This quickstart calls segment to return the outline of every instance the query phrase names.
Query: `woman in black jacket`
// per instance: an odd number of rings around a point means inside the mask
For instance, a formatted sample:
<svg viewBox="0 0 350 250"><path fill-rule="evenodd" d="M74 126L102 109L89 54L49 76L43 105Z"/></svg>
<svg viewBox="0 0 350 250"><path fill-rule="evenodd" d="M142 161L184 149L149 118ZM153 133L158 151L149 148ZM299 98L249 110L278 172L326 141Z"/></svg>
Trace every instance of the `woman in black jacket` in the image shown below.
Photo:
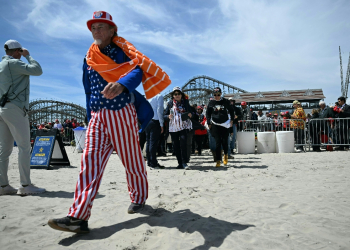
<svg viewBox="0 0 350 250"><path fill-rule="evenodd" d="M229 127L233 126L234 113L234 109L230 104L229 100L222 97L222 93L220 88L217 86L214 90L214 99L209 102L207 110L207 123L209 126L211 133L216 141L216 167L220 167L221 159L221 146L223 147L224 153L224 160L223 162L226 166L228 162L228 145ZM230 114L231 120L229 119L228 114Z"/></svg>
<svg viewBox="0 0 350 250"><path fill-rule="evenodd" d="M164 118L167 120L169 119L169 132L171 136L173 143L175 153L178 163L178 167L176 168L189 170L190 169L187 164L188 163L187 148L187 136L188 130L192 129L192 123L190 119L193 116L190 112L190 107L189 102L184 93L182 92L180 87L174 87L172 94L172 100L168 102L165 112Z"/></svg>

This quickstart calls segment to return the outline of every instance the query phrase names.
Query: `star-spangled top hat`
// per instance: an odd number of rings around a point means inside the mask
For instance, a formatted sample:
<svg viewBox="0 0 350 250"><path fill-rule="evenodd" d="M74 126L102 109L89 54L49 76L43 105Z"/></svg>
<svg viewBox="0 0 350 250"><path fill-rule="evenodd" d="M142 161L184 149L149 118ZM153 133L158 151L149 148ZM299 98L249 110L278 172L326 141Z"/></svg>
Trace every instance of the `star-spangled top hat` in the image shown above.
<svg viewBox="0 0 350 250"><path fill-rule="evenodd" d="M112 17L108 12L102 11L95 11L93 14L93 18L87 21L87 26L90 31L91 31L91 27L93 23L97 22L101 22L106 23L112 26L116 26L115 27L117 31L117 26L113 21Z"/></svg>

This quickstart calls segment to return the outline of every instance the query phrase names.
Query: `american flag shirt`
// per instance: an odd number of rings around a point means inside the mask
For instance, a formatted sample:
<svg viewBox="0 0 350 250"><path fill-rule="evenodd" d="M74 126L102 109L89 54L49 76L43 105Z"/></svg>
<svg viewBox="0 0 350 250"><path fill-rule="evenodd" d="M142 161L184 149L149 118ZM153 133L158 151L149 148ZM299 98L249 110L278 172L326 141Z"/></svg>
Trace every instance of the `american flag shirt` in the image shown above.
<svg viewBox="0 0 350 250"><path fill-rule="evenodd" d="M94 70L91 66L87 67L88 74L88 78L90 81L91 90L90 101L90 109L95 112L99 111L101 108L112 110L119 110L123 108L131 102L131 97L130 93L123 92L119 95L113 99L106 99L101 93L107 85L109 83L103 79L98 72ZM109 45L102 49L101 50L102 53L109 57L117 63L117 56L118 50L110 45Z"/></svg>

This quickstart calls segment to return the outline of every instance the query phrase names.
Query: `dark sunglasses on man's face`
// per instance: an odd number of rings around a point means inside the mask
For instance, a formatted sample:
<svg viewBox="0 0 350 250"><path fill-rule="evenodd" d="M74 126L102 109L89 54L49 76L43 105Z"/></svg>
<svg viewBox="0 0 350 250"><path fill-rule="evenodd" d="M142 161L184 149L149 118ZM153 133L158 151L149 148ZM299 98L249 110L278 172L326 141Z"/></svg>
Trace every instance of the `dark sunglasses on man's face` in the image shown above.
<svg viewBox="0 0 350 250"><path fill-rule="evenodd" d="M182 95L179 93L175 93L172 95L177 96Z"/></svg>
<svg viewBox="0 0 350 250"><path fill-rule="evenodd" d="M214 94L214 96L221 96L221 94Z"/></svg>
<svg viewBox="0 0 350 250"><path fill-rule="evenodd" d="M19 49L18 48L19 52L23 52L23 49Z"/></svg>

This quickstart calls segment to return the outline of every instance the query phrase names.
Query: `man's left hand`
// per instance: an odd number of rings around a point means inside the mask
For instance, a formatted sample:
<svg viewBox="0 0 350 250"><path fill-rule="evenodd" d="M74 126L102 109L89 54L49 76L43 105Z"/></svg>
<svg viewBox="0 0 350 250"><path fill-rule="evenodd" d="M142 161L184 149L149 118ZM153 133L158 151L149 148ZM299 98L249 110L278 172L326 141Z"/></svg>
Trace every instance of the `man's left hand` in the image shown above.
<svg viewBox="0 0 350 250"><path fill-rule="evenodd" d="M114 98L123 92L125 88L126 87L117 82L109 82L102 92L100 93L107 99L112 99Z"/></svg>
<svg viewBox="0 0 350 250"><path fill-rule="evenodd" d="M161 127L161 135L164 131L164 127Z"/></svg>
<svg viewBox="0 0 350 250"><path fill-rule="evenodd" d="M187 115L191 118L192 118L192 114L190 113Z"/></svg>

